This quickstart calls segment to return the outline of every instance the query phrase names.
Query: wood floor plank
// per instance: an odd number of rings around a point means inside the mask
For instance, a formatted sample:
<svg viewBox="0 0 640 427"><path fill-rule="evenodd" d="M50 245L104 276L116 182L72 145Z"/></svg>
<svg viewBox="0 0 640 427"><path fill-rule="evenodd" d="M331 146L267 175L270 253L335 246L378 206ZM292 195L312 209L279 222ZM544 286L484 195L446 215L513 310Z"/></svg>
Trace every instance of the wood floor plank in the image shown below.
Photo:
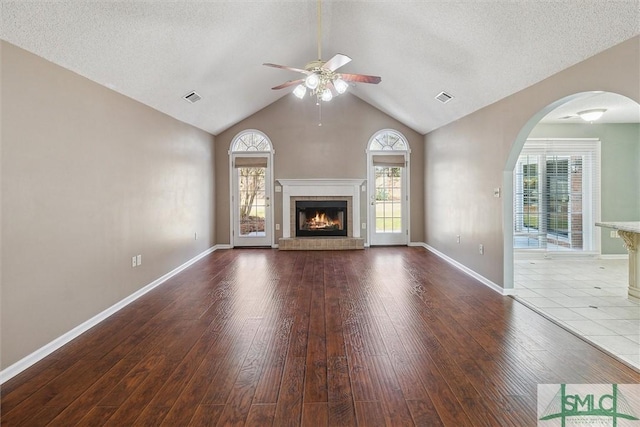
<svg viewBox="0 0 640 427"><path fill-rule="evenodd" d="M188 425L190 427L208 427L216 425L224 409L224 405L203 405L205 404L197 406L191 419ZM179 424L172 424L175 425L184 425L184 420ZM183 418L189 418L187 416Z"/></svg>
<svg viewBox="0 0 640 427"><path fill-rule="evenodd" d="M413 421L408 406L395 370L394 371L393 365L388 356L369 356L369 362L375 376L382 397L381 402L384 412L383 414L387 424L395 426L408 426L413 425ZM424 399L429 399L426 395Z"/></svg>
<svg viewBox="0 0 640 427"><path fill-rule="evenodd" d="M328 403L324 402L315 402L313 403L307 403L303 404L303 408L302 419L301 425L307 427L325 427L329 425Z"/></svg>
<svg viewBox="0 0 640 427"><path fill-rule="evenodd" d="M175 367L172 362L161 355L159 362L154 366L141 384L119 405L118 409L107 421L105 425L114 427L128 425L133 425L136 420L141 416L149 403L165 381L170 377L171 373Z"/></svg>
<svg viewBox="0 0 640 427"><path fill-rule="evenodd" d="M276 411L274 419L274 425L281 426L298 426L301 420L304 386L303 386L305 366L305 357L295 357L287 360L285 367L277 403L276 406Z"/></svg>
<svg viewBox="0 0 640 427"><path fill-rule="evenodd" d="M415 425L422 426L439 427L444 425L441 420L434 405L430 399L426 400L408 400L407 404Z"/></svg>
<svg viewBox="0 0 640 427"><path fill-rule="evenodd" d="M275 337L275 323L272 318L261 322L259 327L241 367L218 423L225 426L243 426L249 414L257 385L263 368L264 356Z"/></svg>
<svg viewBox="0 0 640 427"><path fill-rule="evenodd" d="M51 356L37 363L19 376L11 379L4 383L0 388L1 401L0 406L0 414L5 414L9 412L19 404L51 381L66 370L72 365L71 360L60 360Z"/></svg>
<svg viewBox="0 0 640 427"><path fill-rule="evenodd" d="M640 383L640 374L510 298L502 296L420 247L380 247L357 251L281 251L269 249L220 250L212 253L6 383L0 389L0 420L3 425L177 426L246 425L254 426L391 425L446 426L520 426L536 424L536 391L540 383Z"/></svg>
<svg viewBox="0 0 640 427"><path fill-rule="evenodd" d="M243 327L239 332L239 337L236 341L235 345L228 350L231 357L225 357L215 375L211 380L208 388L202 401L203 404L225 404L243 364L244 360L251 345L262 320L262 319L249 318Z"/></svg>
<svg viewBox="0 0 640 427"><path fill-rule="evenodd" d="M359 401L355 403L356 420L359 426L382 427L387 425L384 412L382 405L379 401Z"/></svg>
<svg viewBox="0 0 640 427"><path fill-rule="evenodd" d="M81 419L78 425L85 426L96 426L96 427L105 425L108 420L117 411L117 407L100 406L96 406L91 408L87 414Z"/></svg>
<svg viewBox="0 0 640 427"><path fill-rule="evenodd" d="M327 402L327 359L325 335L326 331L325 327L324 284L323 267L322 260L317 260L314 264L314 278L312 286L311 304L310 308L308 345L306 357L305 392L305 403L320 402Z"/></svg>
<svg viewBox="0 0 640 427"><path fill-rule="evenodd" d="M129 371L131 371L138 362L131 359L121 359L117 364L97 381L53 419L49 426L58 426L62 427L78 423L87 414L87 408L95 406L114 388Z"/></svg>
<svg viewBox="0 0 640 427"><path fill-rule="evenodd" d="M273 425L274 419L275 418L276 404L252 404L248 416L245 423L245 426L250 427L264 427Z"/></svg>
<svg viewBox="0 0 640 427"><path fill-rule="evenodd" d="M348 361L345 355L340 357L329 357L327 363L327 370L329 422L330 425L355 425L355 410L353 396L351 390Z"/></svg>

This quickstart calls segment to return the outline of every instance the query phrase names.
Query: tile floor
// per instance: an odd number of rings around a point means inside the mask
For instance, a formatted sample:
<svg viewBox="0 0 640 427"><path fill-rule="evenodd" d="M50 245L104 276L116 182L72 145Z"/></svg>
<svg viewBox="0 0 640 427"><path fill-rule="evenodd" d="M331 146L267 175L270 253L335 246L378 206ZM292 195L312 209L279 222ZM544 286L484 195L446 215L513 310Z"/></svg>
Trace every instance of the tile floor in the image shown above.
<svg viewBox="0 0 640 427"><path fill-rule="evenodd" d="M531 257L517 252L514 263L515 294L517 299L521 300L535 309L542 312L564 326L636 368L640 370L640 303L627 299L628 264L626 259L604 260L591 257Z"/></svg>

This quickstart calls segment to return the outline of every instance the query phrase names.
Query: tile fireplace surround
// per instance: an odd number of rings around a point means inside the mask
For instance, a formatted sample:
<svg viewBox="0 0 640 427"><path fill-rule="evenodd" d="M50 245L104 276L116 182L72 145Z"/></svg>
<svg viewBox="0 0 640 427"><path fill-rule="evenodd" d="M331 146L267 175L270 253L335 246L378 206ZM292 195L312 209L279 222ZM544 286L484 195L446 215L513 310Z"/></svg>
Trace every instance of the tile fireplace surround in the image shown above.
<svg viewBox="0 0 640 427"><path fill-rule="evenodd" d="M279 239L279 250L335 250L364 249L364 239L360 235L360 186L364 183L364 179L279 179L278 181L282 187L283 213L283 237ZM302 200L346 200L348 213L347 224L347 237L295 237L295 201Z"/></svg>

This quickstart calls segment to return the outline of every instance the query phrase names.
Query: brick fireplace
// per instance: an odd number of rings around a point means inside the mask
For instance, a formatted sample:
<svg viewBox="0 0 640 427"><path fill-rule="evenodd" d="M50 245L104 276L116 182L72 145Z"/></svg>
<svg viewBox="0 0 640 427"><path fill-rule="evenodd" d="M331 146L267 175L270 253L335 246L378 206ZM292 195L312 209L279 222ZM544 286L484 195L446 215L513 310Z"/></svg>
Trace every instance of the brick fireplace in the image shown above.
<svg viewBox="0 0 640 427"><path fill-rule="evenodd" d="M283 236L279 241L279 249L284 250L323 250L364 249L364 239L360 237L360 192L365 180L341 179L305 179L295 180L281 179L277 181L282 185L283 215ZM325 231L296 234L297 227L296 222L300 222L300 211L296 209L296 203L301 204L305 206L318 205L322 208L338 202L346 203L346 207L343 220L347 222L341 226L346 231L341 235Z"/></svg>

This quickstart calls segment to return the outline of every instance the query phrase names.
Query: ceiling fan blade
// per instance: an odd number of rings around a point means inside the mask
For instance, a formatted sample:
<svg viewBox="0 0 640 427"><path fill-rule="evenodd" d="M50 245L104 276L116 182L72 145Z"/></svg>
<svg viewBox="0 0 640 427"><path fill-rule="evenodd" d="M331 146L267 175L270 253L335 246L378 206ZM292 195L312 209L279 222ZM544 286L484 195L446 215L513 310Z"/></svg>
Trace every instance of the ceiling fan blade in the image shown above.
<svg viewBox="0 0 640 427"><path fill-rule="evenodd" d="M345 81L354 82L364 83L377 84L381 82L381 77L377 76L373 76L358 74L350 74L340 73L341 78Z"/></svg>
<svg viewBox="0 0 640 427"><path fill-rule="evenodd" d="M336 54L323 65L322 68L327 69L331 71L334 71L339 68L345 65L351 61L351 58L345 55L341 54Z"/></svg>
<svg viewBox="0 0 640 427"><path fill-rule="evenodd" d="M305 74L310 74L311 72L307 70L293 67L269 63L263 63L263 65L276 68L288 70Z"/></svg>
<svg viewBox="0 0 640 427"><path fill-rule="evenodd" d="M305 80L303 79L299 79L295 80L291 80L284 83L278 86L273 87L272 90L277 90L289 87L295 85L300 84Z"/></svg>

